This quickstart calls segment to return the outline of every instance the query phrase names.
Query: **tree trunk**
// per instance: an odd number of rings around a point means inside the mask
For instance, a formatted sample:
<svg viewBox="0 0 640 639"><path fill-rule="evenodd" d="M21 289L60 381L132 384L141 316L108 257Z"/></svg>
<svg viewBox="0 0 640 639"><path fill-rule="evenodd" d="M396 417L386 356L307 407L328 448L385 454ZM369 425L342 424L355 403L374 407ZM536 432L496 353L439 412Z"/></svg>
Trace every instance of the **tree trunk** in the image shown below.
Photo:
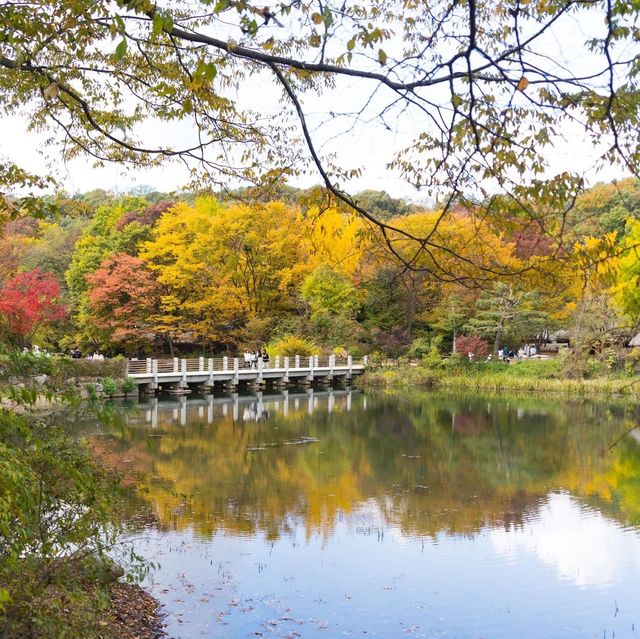
<svg viewBox="0 0 640 639"><path fill-rule="evenodd" d="M170 332L166 334L167 338L167 341L169 346L170 354L173 359L174 356L174 352L172 340Z"/></svg>

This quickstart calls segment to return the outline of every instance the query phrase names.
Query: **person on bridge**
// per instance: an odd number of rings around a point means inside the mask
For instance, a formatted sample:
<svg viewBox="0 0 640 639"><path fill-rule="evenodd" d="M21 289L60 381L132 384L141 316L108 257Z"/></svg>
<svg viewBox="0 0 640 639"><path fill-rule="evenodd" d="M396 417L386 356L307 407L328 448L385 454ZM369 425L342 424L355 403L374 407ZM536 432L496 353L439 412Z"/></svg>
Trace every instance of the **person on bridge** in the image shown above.
<svg viewBox="0 0 640 639"><path fill-rule="evenodd" d="M267 351L265 347L262 352L262 358L264 365L265 368L268 368L269 366L270 357L268 352Z"/></svg>

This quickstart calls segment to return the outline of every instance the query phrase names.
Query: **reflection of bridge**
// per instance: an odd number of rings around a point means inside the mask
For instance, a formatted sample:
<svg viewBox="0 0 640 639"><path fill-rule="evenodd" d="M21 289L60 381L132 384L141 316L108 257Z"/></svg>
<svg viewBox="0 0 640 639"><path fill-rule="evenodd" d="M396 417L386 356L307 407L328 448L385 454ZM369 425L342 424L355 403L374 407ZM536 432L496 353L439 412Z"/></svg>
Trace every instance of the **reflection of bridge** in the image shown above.
<svg viewBox="0 0 640 639"><path fill-rule="evenodd" d="M301 413L312 415L321 405L323 412L344 411L351 411L353 398L360 396L366 409L366 397L357 390L345 389L332 389L319 391L309 388L296 392L286 390L265 393L261 392L248 395L233 393L223 396L206 395L198 398L177 397L174 401L154 398L139 403L140 415L144 422L156 429L159 418L184 425L196 419L211 423L216 419L231 417L233 421L263 421L276 414L286 416L290 414Z"/></svg>
<svg viewBox="0 0 640 639"><path fill-rule="evenodd" d="M352 377L363 373L367 364L367 357L357 359L350 357L338 357L333 355L326 357L313 356L309 357L275 357L269 364L259 361L255 367L246 367L239 358L214 358L180 359L176 358L164 360L152 359L128 361L127 376L135 381L142 392L153 392L159 389L177 393L189 392L189 387L194 386L203 390L212 389L216 386L232 388L242 385L258 388L267 384L279 386L287 386L291 384L301 384L306 385L315 382L350 381Z"/></svg>

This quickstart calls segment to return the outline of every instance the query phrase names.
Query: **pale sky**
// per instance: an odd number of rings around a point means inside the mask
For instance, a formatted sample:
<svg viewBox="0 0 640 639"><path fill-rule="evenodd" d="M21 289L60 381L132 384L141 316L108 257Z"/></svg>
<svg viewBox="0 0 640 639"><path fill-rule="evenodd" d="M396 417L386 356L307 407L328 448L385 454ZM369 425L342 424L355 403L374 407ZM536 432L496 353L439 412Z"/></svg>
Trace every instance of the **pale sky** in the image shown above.
<svg viewBox="0 0 640 639"><path fill-rule="evenodd" d="M368 189L385 190L393 196L417 200L426 198L427 194L416 190L397 176L390 173L385 166L396 150L407 145L424 124L407 118L393 123L394 130L385 129L380 123L369 123L348 131L344 120L326 116L329 111L356 111L367 97L362 82L347 78L339 78L335 88L322 97L306 96L304 102L309 123L317 136L319 150L327 155L332 154L341 166L349 169L362 168L362 176L341 186L352 192ZM147 185L161 191L179 190L188 180L186 169L179 161L151 170L123 171L121 167L114 165L95 169L91 159L76 160L65 164L59 163L56 149L43 149L44 135L27 132L27 117L16 115L0 121L0 155L33 172L42 173L47 171L46 153L53 159L54 172L61 186L71 194L98 188L122 191L135 186ZM609 166L599 172L592 170L600 149L594 149L577 125L562 129L563 140L554 140L554 149L548 153L549 176L568 170L584 173L589 183L619 179L628 175L620 166ZM590 62L582 58L572 58L579 47L566 46L573 40L583 41L603 28L600 22L567 18L562 28L564 47L555 35L549 37L549 53L555 48L559 63L580 70ZM282 111L273 77L266 75L250 79L251 84L242 89L237 102L276 120ZM185 123L175 125L162 122L149 122L136 132L139 137L152 144L182 146L194 133L193 128ZM313 169L306 174L290 180L292 186L306 187L321 182L318 172Z"/></svg>

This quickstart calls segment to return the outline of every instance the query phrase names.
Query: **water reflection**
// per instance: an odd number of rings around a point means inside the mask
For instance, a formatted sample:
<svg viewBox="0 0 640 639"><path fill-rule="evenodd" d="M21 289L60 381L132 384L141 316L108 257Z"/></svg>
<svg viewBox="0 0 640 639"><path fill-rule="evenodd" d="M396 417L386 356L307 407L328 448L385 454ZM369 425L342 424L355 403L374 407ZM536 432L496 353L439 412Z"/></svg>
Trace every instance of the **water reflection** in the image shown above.
<svg viewBox="0 0 640 639"><path fill-rule="evenodd" d="M549 496L527 528L493 529L489 535L497 553L515 563L521 563L526 555L531 555L552 568L560 578L582 587L591 586L602 586L621 581L625 571L630 567L636 572L640 572L640 543L630 544L620 529L612 528L611 522L598 511L582 507L566 493L556 493Z"/></svg>
<svg viewBox="0 0 640 639"><path fill-rule="evenodd" d="M640 609L640 543L635 525L640 524L640 442L632 435L640 410L630 403L433 395L367 396L352 390L309 391L157 399L131 407L109 426L94 426L95 444L110 464L142 473L131 520L132 530L145 531L141 551L162 564L155 587L173 612L171 630L177 636L237 637L272 632L277 636L317 636L366 633L392 638L408 633L416 636L573 637L598 635L635 636L635 611ZM269 632L269 619L278 621Z"/></svg>
<svg viewBox="0 0 640 639"><path fill-rule="evenodd" d="M605 455L608 445L637 422L638 409L631 405L433 396L369 397L352 390L309 391L262 394L150 399L126 413L123 428L104 432L96 446L109 455L110 463L144 472L143 488L162 528L192 528L205 537L220 528L251 533L261 529L274 539L299 525L329 533L339 515L350 512L364 500L374 500L386 519L410 534L435 536L439 531L473 533L488 524L510 530L537 512L551 490L565 490L630 524L637 523L640 512L638 441L629 435Z"/></svg>
<svg viewBox="0 0 640 639"><path fill-rule="evenodd" d="M280 413L286 417L292 411L298 412L302 410L308 415L312 415L320 406L330 414L334 409L351 411L352 395L361 393L352 389L329 389L321 392L310 388L302 391L294 392L287 389L281 391L261 392L249 394L230 393L226 395L208 395L198 398L193 398L182 395L174 398L164 397L150 397L136 405L140 411L144 411L144 421L138 415L131 415L127 418L131 424L147 423L154 429L158 427L159 417L166 423L178 423L182 426L186 426L189 419L205 420L210 425L215 419L231 417L233 421L256 422L267 420L271 412ZM366 400L363 396L363 408L366 409Z"/></svg>

